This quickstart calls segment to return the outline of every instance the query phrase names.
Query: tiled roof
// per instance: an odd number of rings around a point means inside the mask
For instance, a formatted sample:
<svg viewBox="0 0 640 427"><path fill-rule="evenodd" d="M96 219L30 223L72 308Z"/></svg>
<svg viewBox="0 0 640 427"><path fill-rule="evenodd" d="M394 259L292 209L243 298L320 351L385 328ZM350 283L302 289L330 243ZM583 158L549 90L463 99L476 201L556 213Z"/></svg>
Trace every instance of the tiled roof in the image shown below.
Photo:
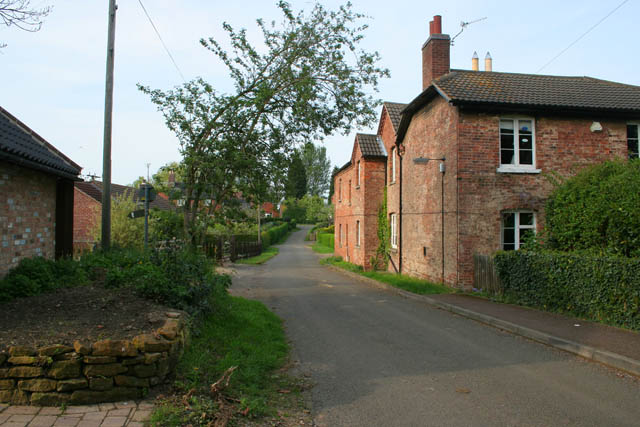
<svg viewBox="0 0 640 427"><path fill-rule="evenodd" d="M406 108L408 104L388 102L384 102L383 104L389 115L392 124L395 132L397 132L401 119L401 115L402 111Z"/></svg>
<svg viewBox="0 0 640 427"><path fill-rule="evenodd" d="M12 162L34 169L39 170L69 179L77 179L82 168L72 161L41 137L1 107L0 108L0 158Z"/></svg>
<svg viewBox="0 0 640 427"><path fill-rule="evenodd" d="M102 202L102 182L98 181L75 182L76 189L77 188L100 203ZM139 197L137 188L115 184L111 183L111 189L112 197L119 196L126 194L133 194L134 201L138 201ZM150 202L149 207L162 210L171 210L175 209L174 205L167 199L159 195L157 195L154 201Z"/></svg>
<svg viewBox="0 0 640 427"><path fill-rule="evenodd" d="M360 147L363 157L367 158L376 157L385 157L386 159L387 154L383 144L380 140L377 135L369 134L365 134L357 133L356 138Z"/></svg>
<svg viewBox="0 0 640 427"><path fill-rule="evenodd" d="M583 114L597 113L629 118L640 118L640 87L588 77L573 77L461 70L451 70L451 72L437 79L408 105L402 112L401 120L397 132L397 142L401 142L404 138L413 114L438 95L455 105L470 106L479 109L507 110L512 111L539 111L548 113Z"/></svg>
<svg viewBox="0 0 640 427"><path fill-rule="evenodd" d="M494 72L481 72L465 70L454 70L434 81L435 86L454 103L483 103L562 108L572 110L584 110L640 113L640 87L587 77L572 77Z"/></svg>

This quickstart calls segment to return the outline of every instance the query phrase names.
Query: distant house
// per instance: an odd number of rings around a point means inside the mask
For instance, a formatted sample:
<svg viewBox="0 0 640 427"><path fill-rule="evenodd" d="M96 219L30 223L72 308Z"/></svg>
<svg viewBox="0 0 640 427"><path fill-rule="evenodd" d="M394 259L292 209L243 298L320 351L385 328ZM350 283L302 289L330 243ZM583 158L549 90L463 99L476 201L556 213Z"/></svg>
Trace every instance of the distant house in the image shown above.
<svg viewBox="0 0 640 427"><path fill-rule="evenodd" d="M24 258L38 256L49 258L65 256L72 254L73 210L74 197L73 182L78 180L82 168L0 106L0 278Z"/></svg>
<svg viewBox="0 0 640 427"><path fill-rule="evenodd" d="M472 70L450 69L450 36L442 33L441 16L436 16L430 24L430 34L422 49L422 92L406 106L384 104L377 135L386 148L386 183L367 177L366 171L371 169L357 136L351 161L334 176L335 232L335 253L366 267L371 247L377 245L377 237L365 231L377 226L377 218L367 200L380 200L373 194L387 192L387 210L390 227L389 270L469 289L474 282L474 258L478 255L491 255L498 250L517 250L529 234L542 230L545 220L544 205L553 187L545 174L570 176L583 166L613 159L637 158L640 123L640 87L593 78L509 73L492 71L492 58L487 54L484 71L479 71L477 55L472 58Z"/></svg>
<svg viewBox="0 0 640 427"><path fill-rule="evenodd" d="M92 234L92 230L99 224L102 201L102 182L94 180L88 181L76 182L74 191L75 195L73 214L74 218L73 237L73 243L74 251L82 251L92 248L96 242ZM138 201L139 197L137 188L126 186L111 183L111 190L112 198L127 195L133 195L134 201ZM174 204L170 202L166 196L162 194L158 194L154 201L150 202L150 208L168 211L175 209Z"/></svg>

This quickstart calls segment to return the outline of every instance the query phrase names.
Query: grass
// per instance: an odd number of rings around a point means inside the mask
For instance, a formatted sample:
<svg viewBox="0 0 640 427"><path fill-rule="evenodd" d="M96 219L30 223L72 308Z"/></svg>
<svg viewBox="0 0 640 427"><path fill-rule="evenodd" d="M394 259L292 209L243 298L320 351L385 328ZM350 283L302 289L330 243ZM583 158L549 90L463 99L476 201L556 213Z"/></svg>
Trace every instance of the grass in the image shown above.
<svg viewBox="0 0 640 427"><path fill-rule="evenodd" d="M315 244L311 246L312 250L315 252L323 254L332 253L334 252L334 248L331 248L321 244L317 241Z"/></svg>
<svg viewBox="0 0 640 427"><path fill-rule="evenodd" d="M275 256L279 253L279 248L274 246L270 246L259 255L252 257L235 261L240 264L257 265L262 264Z"/></svg>
<svg viewBox="0 0 640 427"><path fill-rule="evenodd" d="M283 397L281 390L286 389L288 399L299 399L303 386L296 380L278 371L288 360L289 347L284 332L281 319L271 312L260 302L237 297L230 297L229 306L225 313L210 316L201 325L179 364L176 384L177 398L165 401L152 415L151 424L159 426L206 425L222 411L228 411L230 407L220 408L220 401L213 400L209 392L210 385L217 381L227 369L237 366L231 377L230 384L224 395L235 403L231 409L236 418L242 413L249 417L258 417L275 414L274 404ZM181 402L185 394L191 408L185 408Z"/></svg>
<svg viewBox="0 0 640 427"><path fill-rule="evenodd" d="M451 293L453 291L445 286L439 284L416 278L403 275L377 271L364 271L362 267L348 262L343 261L341 257L329 257L324 259L320 260L320 264L327 264L336 266L361 275L413 293L422 295L433 294Z"/></svg>

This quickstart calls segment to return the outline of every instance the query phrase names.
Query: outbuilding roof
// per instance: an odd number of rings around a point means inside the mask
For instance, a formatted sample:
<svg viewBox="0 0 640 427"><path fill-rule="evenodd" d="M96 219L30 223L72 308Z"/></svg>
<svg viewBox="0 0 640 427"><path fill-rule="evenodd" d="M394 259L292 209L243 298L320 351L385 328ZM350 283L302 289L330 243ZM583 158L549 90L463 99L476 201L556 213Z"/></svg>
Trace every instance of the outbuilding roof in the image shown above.
<svg viewBox="0 0 640 427"><path fill-rule="evenodd" d="M9 113L4 108L0 107L0 159L21 165L30 168L77 181L82 168L71 160L23 123Z"/></svg>
<svg viewBox="0 0 640 427"><path fill-rule="evenodd" d="M397 132L399 124L400 124L402 111L406 108L408 104L403 103L385 102L383 104L389 115L394 131Z"/></svg>
<svg viewBox="0 0 640 427"><path fill-rule="evenodd" d="M102 204L102 182L93 180L95 181L84 181L75 183L76 188L80 190L98 202ZM134 201L138 201L139 197L137 188L111 183L111 191L112 197L127 195L132 194ZM170 201L161 196L157 196L153 201L149 203L149 207L162 210L173 210L174 206Z"/></svg>
<svg viewBox="0 0 640 427"><path fill-rule="evenodd" d="M356 136L357 143L359 144L362 155L365 158L386 158L387 154L384 146L382 142L378 136L373 134L367 134L358 133Z"/></svg>

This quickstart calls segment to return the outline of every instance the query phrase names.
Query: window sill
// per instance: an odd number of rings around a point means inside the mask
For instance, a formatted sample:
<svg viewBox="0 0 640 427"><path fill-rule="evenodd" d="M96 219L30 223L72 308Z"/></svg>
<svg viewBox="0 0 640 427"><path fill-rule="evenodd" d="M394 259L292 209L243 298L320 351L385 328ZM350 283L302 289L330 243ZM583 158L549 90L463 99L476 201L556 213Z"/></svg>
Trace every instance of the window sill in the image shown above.
<svg viewBox="0 0 640 427"><path fill-rule="evenodd" d="M390 186L395 184L397 182L395 181L390 181L389 184Z"/></svg>
<svg viewBox="0 0 640 427"><path fill-rule="evenodd" d="M496 169L497 174L498 173L505 173L528 174L537 174L541 173L541 169L528 168L524 167L512 166L501 166Z"/></svg>
<svg viewBox="0 0 640 427"><path fill-rule="evenodd" d="M359 249L360 247L360 245L355 245L354 247Z"/></svg>
<svg viewBox="0 0 640 427"><path fill-rule="evenodd" d="M356 190L360 188L360 185L358 185L356 186L355 187Z"/></svg>
<svg viewBox="0 0 640 427"><path fill-rule="evenodd" d="M392 253L396 254L398 253L398 249L397 247L393 248L393 246L390 251Z"/></svg>

